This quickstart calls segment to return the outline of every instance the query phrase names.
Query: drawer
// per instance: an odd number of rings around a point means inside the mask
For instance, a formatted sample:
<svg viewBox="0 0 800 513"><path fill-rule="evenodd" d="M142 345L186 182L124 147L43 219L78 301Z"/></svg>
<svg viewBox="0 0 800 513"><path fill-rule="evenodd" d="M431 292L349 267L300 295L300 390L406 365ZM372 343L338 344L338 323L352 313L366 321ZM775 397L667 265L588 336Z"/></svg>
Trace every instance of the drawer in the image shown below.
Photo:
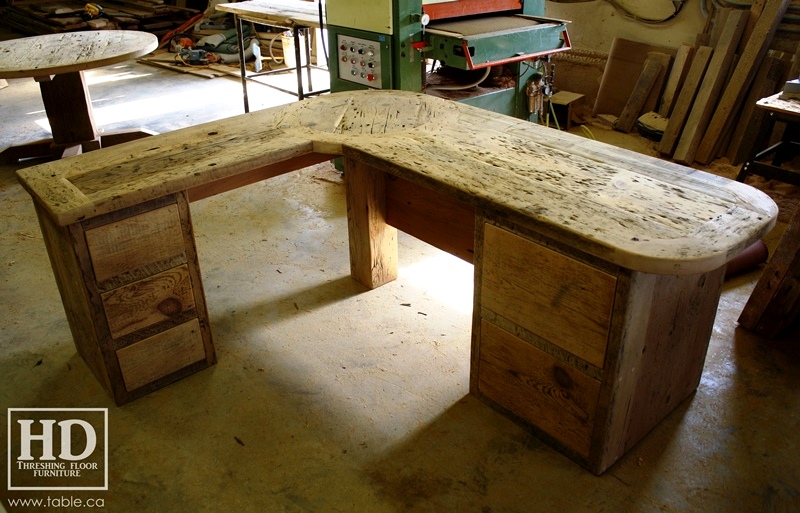
<svg viewBox="0 0 800 513"><path fill-rule="evenodd" d="M188 266L183 265L102 294L102 299L112 338L117 338L154 324L170 319L195 308L194 296Z"/></svg>
<svg viewBox="0 0 800 513"><path fill-rule="evenodd" d="M481 326L478 371L478 388L480 393L507 409L568 447L585 457L589 456L600 388L600 382L563 363L526 342L483 319Z"/></svg>
<svg viewBox="0 0 800 513"><path fill-rule="evenodd" d="M130 392L206 358L200 325L196 318L190 321L123 348L116 352L126 390Z"/></svg>
<svg viewBox="0 0 800 513"><path fill-rule="evenodd" d="M510 321L599 368L603 368L610 327L616 286L615 276L536 243L509 231L487 223L485 225L481 276L481 306Z"/></svg>
<svg viewBox="0 0 800 513"><path fill-rule="evenodd" d="M96 281L100 284L116 276L177 258L186 261L183 234L177 205L173 204L111 223L87 230L85 233Z"/></svg>

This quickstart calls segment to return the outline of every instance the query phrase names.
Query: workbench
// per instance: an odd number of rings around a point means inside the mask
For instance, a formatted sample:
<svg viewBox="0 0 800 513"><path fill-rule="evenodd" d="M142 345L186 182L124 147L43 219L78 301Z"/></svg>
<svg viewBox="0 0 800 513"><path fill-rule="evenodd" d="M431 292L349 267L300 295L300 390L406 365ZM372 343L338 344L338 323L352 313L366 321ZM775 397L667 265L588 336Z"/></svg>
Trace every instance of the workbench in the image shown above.
<svg viewBox="0 0 800 513"><path fill-rule="evenodd" d="M297 92L265 83L268 86L297 96L299 100L311 96L329 92L329 88L314 90L312 83L312 68L310 46L311 29L321 29L321 24L317 3L293 0L246 0L248 1L217 4L215 9L233 14L236 28L239 52L240 74L243 90L244 111L249 113L249 103L247 91L247 78L285 72L287 70L279 69L248 74L245 63L244 42L242 23L246 21L253 23L291 30L294 43L295 71L297 82ZM308 90L304 86L302 72L304 68L307 74ZM303 47L304 55L301 55L301 41Z"/></svg>
<svg viewBox="0 0 800 513"><path fill-rule="evenodd" d="M216 362L189 209L190 202L337 157L344 156L351 275L370 289L397 278L398 228L474 264L475 275L470 392L525 426L594 473L602 473L698 387L728 261L767 233L775 223L777 207L767 195L745 184L480 109L425 95L395 91L365 91L328 95L189 128L18 171L19 181L32 196L78 351L115 401L120 405Z"/></svg>
<svg viewBox="0 0 800 513"><path fill-rule="evenodd" d="M786 162L790 162L800 151L800 99L781 99L782 93L777 93L771 96L760 99L756 104L757 108L765 110L767 114L762 121L755 139L751 153L747 161L743 164L737 177L737 181L744 182L749 175L756 175L764 177L768 180L775 179L795 185L800 186L800 172L781 166ZM781 140L771 146L767 147L776 122L782 122L786 124ZM774 155L770 163L762 162L770 155Z"/></svg>

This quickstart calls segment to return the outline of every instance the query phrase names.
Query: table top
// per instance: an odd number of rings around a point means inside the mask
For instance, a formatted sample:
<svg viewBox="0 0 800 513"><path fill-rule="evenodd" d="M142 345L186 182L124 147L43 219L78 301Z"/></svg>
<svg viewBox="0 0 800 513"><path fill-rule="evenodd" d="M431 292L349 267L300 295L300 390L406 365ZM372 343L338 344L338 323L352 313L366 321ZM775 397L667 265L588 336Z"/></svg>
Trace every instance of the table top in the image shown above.
<svg viewBox="0 0 800 513"><path fill-rule="evenodd" d="M770 197L749 185L521 120L428 95L398 91L358 91L328 95L158 135L17 171L21 183L57 223L65 225L270 165L311 154L344 155L445 194L485 212L531 228L555 240L605 260L638 271L667 274L693 274L717 269L766 234L774 225L778 209Z"/></svg>
<svg viewBox="0 0 800 513"><path fill-rule="evenodd" d="M74 72L100 67L132 59L148 53L157 48L158 40L154 35L146 32L117 30L102 30L100 31L84 31L42 35L9 40L0 42L0 78L12 78L35 77Z"/></svg>
<svg viewBox="0 0 800 513"><path fill-rule="evenodd" d="M247 20L260 21L282 27L291 28L296 26L316 28L320 28L319 12L317 3L300 0L248 0L243 2L223 3L216 5L216 10L232 13Z"/></svg>
<svg viewBox="0 0 800 513"><path fill-rule="evenodd" d="M757 106L783 115L800 117L800 99L781 99L780 97L783 93L777 93L773 95L762 99L757 102Z"/></svg>

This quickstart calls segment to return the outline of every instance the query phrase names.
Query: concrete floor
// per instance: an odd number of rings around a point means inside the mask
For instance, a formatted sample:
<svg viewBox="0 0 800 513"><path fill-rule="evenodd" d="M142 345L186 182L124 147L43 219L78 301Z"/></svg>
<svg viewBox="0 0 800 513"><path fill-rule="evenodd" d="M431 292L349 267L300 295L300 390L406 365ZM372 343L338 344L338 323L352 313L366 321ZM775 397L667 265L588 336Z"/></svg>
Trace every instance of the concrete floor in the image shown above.
<svg viewBox="0 0 800 513"><path fill-rule="evenodd" d="M723 293L703 377L697 392L601 477L594 476L468 394L472 267L401 233L400 278L370 293L349 278L344 194L340 176L329 163L194 203L192 215L219 364L122 407L115 407L75 351L30 199L14 178L17 166L0 166L0 305L0 416L12 407L109 408L109 491L96 492L8 492L1 486L7 511L27 511L9 506L7 498L78 497L103 499L106 511L189 512L211 511L528 512L800 512L800 354L795 333L778 341L766 341L736 327L737 319L759 275L760 268L729 280ZM162 132L241 113L241 87L235 79L207 80L134 63L88 72L99 127L106 129L143 126ZM0 147L47 136L37 84L23 78L0 90ZM253 109L294 100L265 87L250 87ZM650 152L653 145L637 137L632 143ZM597 138L619 136L593 126ZM777 193L781 204L791 204L791 194ZM781 228L769 240L773 247Z"/></svg>

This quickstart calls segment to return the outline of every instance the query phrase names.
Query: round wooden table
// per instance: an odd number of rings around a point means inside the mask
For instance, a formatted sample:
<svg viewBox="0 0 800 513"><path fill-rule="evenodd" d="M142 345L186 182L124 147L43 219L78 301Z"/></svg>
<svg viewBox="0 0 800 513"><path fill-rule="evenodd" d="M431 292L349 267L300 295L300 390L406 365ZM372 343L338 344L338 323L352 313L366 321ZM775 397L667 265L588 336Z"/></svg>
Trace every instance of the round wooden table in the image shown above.
<svg viewBox="0 0 800 513"><path fill-rule="evenodd" d="M84 79L84 70L101 67L133 59L157 49L158 41L154 35L145 32L113 30L103 30L41 35L0 42L0 79L32 77L39 83L43 102L52 132L52 138L6 149L0 159L13 162L25 158L48 156L58 158L150 135L147 131L139 130L121 133L99 135L94 124L91 102L88 89Z"/></svg>

